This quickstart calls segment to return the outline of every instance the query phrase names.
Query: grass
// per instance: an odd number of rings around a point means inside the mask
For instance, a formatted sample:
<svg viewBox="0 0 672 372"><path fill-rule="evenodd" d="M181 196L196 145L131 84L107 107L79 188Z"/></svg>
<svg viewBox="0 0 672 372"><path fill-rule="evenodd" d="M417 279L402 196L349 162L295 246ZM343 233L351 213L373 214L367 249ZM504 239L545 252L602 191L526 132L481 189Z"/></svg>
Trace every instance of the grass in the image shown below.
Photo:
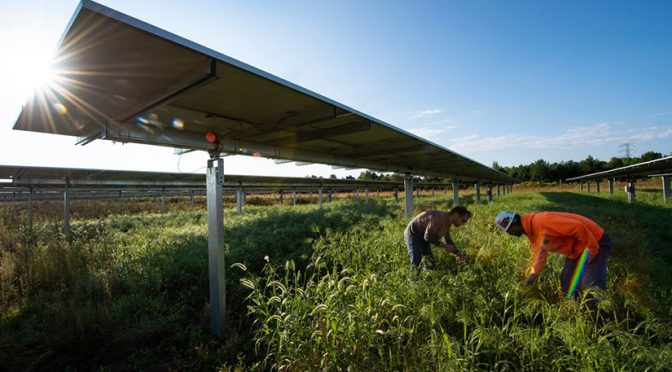
<svg viewBox="0 0 672 372"><path fill-rule="evenodd" d="M338 201L319 209L314 206L250 207L240 216L228 209L225 214L228 309L226 340L214 340L209 333L206 215L200 210L156 214L110 215L103 219L74 219L73 226L74 242L66 243L56 219L39 220L31 231L7 219L0 227L3 248L0 252L0 370L93 369L115 370L180 369L361 369L446 370L465 369L528 370L667 370L672 369L672 284L668 280L672 266L670 207L661 203L659 191L639 191L639 205L627 205L622 195L563 192L517 193L499 196L494 204L474 204L471 196L462 198L475 215L470 222L452 232L454 240L474 259L472 265L459 265L453 256L434 248L439 268L413 275L401 234L406 223L401 205L390 200ZM614 246L609 264L608 291L596 294L604 311L613 315L603 322L594 320L584 301L568 300L561 296L558 277L563 258L552 254L541 278L533 288L518 285L529 263L530 250L527 241L496 232L491 222L499 210L513 210L522 213L550 210L579 212L599 222L611 235ZM419 198L416 210L451 208L452 201L444 195Z"/></svg>

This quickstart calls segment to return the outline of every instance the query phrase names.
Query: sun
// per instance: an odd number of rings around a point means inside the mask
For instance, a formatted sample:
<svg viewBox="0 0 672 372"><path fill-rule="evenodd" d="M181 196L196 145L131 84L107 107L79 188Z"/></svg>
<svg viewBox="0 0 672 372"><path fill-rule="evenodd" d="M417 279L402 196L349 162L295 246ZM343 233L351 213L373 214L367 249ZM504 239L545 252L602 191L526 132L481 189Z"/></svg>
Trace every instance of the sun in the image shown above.
<svg viewBox="0 0 672 372"><path fill-rule="evenodd" d="M12 43L6 46L2 57L0 57L0 72L2 83L2 88L12 92L17 97L21 97L27 100L37 91L45 89L52 82L55 77L55 72L52 68L53 53L51 53L53 47L37 40L24 39Z"/></svg>

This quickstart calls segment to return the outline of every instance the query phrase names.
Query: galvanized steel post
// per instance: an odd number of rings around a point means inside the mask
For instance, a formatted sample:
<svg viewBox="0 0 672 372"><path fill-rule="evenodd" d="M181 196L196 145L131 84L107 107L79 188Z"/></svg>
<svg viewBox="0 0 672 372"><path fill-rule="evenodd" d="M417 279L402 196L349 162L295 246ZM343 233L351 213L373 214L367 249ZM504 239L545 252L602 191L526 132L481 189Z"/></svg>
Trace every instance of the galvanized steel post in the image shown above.
<svg viewBox="0 0 672 372"><path fill-rule="evenodd" d="M664 203L667 203L670 198L670 176L661 176L662 180L663 198Z"/></svg>
<svg viewBox="0 0 672 372"><path fill-rule="evenodd" d="M226 311L225 263L224 236L223 213L223 202L222 198L224 179L223 158L208 159L206 178L208 225L208 252L209 274L209 286L211 321L211 330L214 335L220 339L224 337L224 326Z"/></svg>
<svg viewBox="0 0 672 372"><path fill-rule="evenodd" d="M627 197L628 203L634 203L636 199L636 181L633 179L629 179L628 182L627 186L625 188L626 194L627 192Z"/></svg>
<svg viewBox="0 0 672 372"><path fill-rule="evenodd" d="M64 231L66 239L69 241L71 240L72 236L70 225L70 206L69 191L68 186L69 180L65 178L64 191L63 190L64 198Z"/></svg>
<svg viewBox="0 0 672 372"><path fill-rule="evenodd" d="M237 213L240 214L242 213L243 203L242 188L239 187L236 191L236 199Z"/></svg>
<svg viewBox="0 0 672 372"><path fill-rule="evenodd" d="M611 178L608 180L609 186L609 192L610 196L613 196L614 192L614 190L615 178Z"/></svg>
<svg viewBox="0 0 672 372"><path fill-rule="evenodd" d="M413 195L413 179L410 174L406 174L404 179L405 201L405 210L407 219L410 219L413 215L414 206Z"/></svg>
<svg viewBox="0 0 672 372"><path fill-rule="evenodd" d="M29 189L28 200L28 226L31 231L32 229L32 201L33 187L30 187Z"/></svg>
<svg viewBox="0 0 672 372"><path fill-rule="evenodd" d="M161 193L161 213L164 213L165 211L165 190L166 189L162 188Z"/></svg>
<svg viewBox="0 0 672 372"><path fill-rule="evenodd" d="M453 179L452 184L453 192L453 196L454 206L458 206L460 205L459 194L459 183L457 179Z"/></svg>

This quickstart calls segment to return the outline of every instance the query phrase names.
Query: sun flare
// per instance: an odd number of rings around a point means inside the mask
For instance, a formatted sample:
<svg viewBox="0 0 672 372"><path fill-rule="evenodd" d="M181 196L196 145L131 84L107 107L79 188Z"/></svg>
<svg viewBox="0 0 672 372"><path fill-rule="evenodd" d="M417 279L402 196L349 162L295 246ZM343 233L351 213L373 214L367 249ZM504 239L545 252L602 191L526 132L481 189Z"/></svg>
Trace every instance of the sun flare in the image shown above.
<svg viewBox="0 0 672 372"><path fill-rule="evenodd" d="M3 88L16 93L16 95L27 99L36 91L42 90L52 83L55 76L55 72L52 68L52 57L51 53L45 51L51 49L37 44L24 44L11 46L3 58L0 58L0 74L2 74L2 84Z"/></svg>

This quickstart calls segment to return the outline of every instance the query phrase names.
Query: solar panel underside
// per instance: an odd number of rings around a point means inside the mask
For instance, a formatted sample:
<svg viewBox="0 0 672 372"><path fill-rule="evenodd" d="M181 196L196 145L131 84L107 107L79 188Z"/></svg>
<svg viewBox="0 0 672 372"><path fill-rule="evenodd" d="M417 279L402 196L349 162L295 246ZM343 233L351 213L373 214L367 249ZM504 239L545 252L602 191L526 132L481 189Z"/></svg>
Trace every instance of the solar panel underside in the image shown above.
<svg viewBox="0 0 672 372"><path fill-rule="evenodd" d="M75 136L91 139L104 139L207 150L214 146L204 141L205 132L215 132L221 140L220 150L227 152L387 171L406 172L500 183L513 182L512 178L486 166L357 111L216 52L95 3L84 0L73 18L58 48L55 67L60 73L49 89L39 92L27 103L15 125L16 129Z"/></svg>

